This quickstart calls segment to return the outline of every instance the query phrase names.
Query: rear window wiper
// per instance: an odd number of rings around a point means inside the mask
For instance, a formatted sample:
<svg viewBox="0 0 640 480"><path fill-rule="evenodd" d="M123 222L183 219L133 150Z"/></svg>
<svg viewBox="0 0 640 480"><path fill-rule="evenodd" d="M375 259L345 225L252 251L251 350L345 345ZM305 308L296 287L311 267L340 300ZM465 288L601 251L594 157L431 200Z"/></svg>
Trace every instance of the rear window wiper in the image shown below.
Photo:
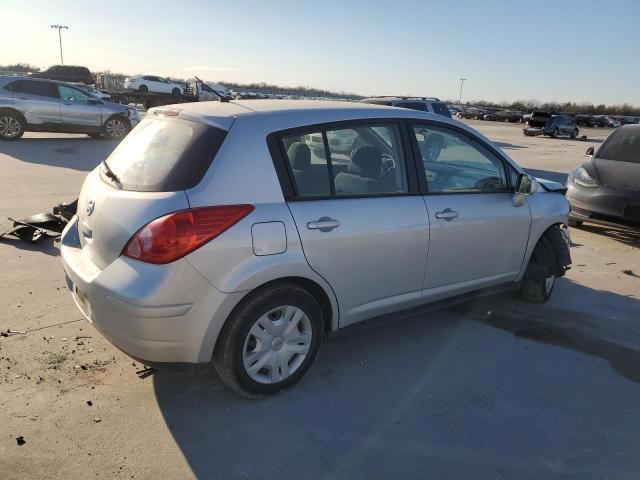
<svg viewBox="0 0 640 480"><path fill-rule="evenodd" d="M106 176L111 179L116 183L117 183L120 188L122 187L122 183L119 179L118 177L111 169L108 165L106 159L102 161L102 165L104 166Z"/></svg>

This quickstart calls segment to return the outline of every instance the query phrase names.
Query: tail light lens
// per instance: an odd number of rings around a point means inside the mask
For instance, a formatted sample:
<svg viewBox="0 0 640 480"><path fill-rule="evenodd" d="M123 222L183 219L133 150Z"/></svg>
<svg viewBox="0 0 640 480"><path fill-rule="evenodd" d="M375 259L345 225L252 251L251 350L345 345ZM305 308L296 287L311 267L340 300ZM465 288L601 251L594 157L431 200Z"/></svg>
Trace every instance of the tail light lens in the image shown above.
<svg viewBox="0 0 640 480"><path fill-rule="evenodd" d="M230 205L222 206L196 208L172 213L154 220L139 230L129 241L123 250L122 255L144 262L156 264L165 264L176 260L195 250L224 232L254 210L254 205Z"/></svg>

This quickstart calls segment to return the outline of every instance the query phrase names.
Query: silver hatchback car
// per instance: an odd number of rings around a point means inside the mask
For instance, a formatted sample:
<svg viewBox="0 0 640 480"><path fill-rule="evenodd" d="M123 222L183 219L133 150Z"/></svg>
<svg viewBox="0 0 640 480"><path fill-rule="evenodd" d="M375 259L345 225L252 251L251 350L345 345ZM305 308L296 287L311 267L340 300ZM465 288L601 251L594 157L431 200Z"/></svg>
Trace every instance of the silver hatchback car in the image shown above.
<svg viewBox="0 0 640 480"><path fill-rule="evenodd" d="M326 333L368 319L498 285L516 286L525 300L544 302L571 262L565 232L569 209L560 185L531 178L485 137L459 122L430 113L358 103L258 100L185 104L153 109L101 165L88 175L81 189L77 215L63 233L61 251L68 284L79 310L107 339L133 357L148 363L212 363L222 379L235 390L249 396L267 395L296 383L310 367Z"/></svg>
<svg viewBox="0 0 640 480"><path fill-rule="evenodd" d="M85 88L70 84L51 80L14 76L0 76L0 140L17 140L27 131L36 131L70 133L86 133L93 137L105 137L113 139L121 139L140 121L139 113L134 108L100 99L85 90Z"/></svg>

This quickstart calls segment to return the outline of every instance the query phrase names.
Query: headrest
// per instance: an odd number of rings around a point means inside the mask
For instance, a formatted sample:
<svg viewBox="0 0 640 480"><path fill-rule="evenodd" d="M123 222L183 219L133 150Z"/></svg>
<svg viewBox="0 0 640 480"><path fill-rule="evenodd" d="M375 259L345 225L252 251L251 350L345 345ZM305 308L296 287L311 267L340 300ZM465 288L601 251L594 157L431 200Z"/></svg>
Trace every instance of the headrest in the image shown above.
<svg viewBox="0 0 640 480"><path fill-rule="evenodd" d="M373 146L361 146L351 155L351 162L348 169L348 172L362 177L374 179L379 179L382 161L381 152Z"/></svg>
<svg viewBox="0 0 640 480"><path fill-rule="evenodd" d="M302 171L307 170L311 163L311 153L308 145L302 142L297 142L292 144L289 148L287 152L292 169Z"/></svg>

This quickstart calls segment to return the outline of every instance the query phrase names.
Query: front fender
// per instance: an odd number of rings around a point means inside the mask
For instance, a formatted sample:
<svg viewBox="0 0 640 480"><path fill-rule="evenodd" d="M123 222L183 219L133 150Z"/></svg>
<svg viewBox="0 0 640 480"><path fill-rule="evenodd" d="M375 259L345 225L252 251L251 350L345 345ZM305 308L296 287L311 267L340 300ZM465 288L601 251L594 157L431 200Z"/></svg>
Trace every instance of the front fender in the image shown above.
<svg viewBox="0 0 640 480"><path fill-rule="evenodd" d="M525 272L534 249L540 239L547 229L555 225L568 225L569 204L565 196L559 193L547 192L538 192L527 197L527 202L530 208L532 218L528 244L517 280L521 280Z"/></svg>

